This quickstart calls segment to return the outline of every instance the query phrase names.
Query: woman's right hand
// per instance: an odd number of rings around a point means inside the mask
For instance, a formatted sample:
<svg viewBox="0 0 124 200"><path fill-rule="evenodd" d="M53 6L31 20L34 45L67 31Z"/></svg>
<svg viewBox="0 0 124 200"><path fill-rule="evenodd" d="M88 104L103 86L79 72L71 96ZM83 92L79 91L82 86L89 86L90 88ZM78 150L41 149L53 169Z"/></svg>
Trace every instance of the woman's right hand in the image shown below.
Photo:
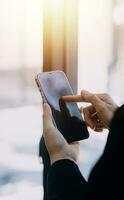
<svg viewBox="0 0 124 200"><path fill-rule="evenodd" d="M65 102L73 102L75 101L80 102L84 102L91 103L91 105L86 107L81 107L81 112L83 112L84 116L84 118L86 122L90 128L98 132L102 131L105 128L109 128L111 121L113 117L115 111L118 107L117 105L108 94L94 94L89 92L85 90L82 90L81 93L81 95L77 96L67 96L63 97Z"/></svg>

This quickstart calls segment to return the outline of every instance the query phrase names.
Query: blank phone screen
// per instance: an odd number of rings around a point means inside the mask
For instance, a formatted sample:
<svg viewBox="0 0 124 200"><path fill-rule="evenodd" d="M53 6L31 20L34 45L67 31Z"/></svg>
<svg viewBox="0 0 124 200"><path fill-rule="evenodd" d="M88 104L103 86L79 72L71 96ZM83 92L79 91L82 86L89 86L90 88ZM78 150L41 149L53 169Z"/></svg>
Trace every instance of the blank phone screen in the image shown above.
<svg viewBox="0 0 124 200"><path fill-rule="evenodd" d="M41 89L44 94L45 97L52 110L52 113L54 121L56 125L56 126L68 142L72 142L82 140L88 138L89 136L88 130L77 105L75 102L64 102L61 97L64 96L69 95L73 95L73 92L71 88L68 80L66 76L63 72L59 71L55 71L53 72L45 72L38 74L37 78Z"/></svg>

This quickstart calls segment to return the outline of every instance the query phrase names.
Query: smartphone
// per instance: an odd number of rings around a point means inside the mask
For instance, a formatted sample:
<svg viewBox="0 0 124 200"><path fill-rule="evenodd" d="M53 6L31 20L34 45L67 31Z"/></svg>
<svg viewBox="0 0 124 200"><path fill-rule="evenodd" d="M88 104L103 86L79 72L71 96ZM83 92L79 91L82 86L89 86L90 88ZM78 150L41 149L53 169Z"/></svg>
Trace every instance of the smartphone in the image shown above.
<svg viewBox="0 0 124 200"><path fill-rule="evenodd" d="M64 96L69 95L73 95L73 92L68 80L64 72L62 71L51 71L49 72L43 72L38 74L35 78L37 84L40 92L43 99L43 102L47 102L50 106L52 111L54 125L55 125L67 141L69 143L86 139L89 137L89 133L86 125L83 119L77 104L74 102L64 102L61 97Z"/></svg>

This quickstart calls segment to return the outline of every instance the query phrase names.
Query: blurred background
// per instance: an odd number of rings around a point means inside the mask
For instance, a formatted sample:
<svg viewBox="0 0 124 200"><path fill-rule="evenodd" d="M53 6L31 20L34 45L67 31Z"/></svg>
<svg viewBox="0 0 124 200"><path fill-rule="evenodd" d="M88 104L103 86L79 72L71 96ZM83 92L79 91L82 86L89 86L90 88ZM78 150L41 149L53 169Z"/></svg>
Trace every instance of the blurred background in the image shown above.
<svg viewBox="0 0 124 200"><path fill-rule="evenodd" d="M0 199L3 200L40 200L43 198L42 177L42 172L43 168L42 163L40 164L38 156L38 146L40 138L42 134L42 113L41 98L34 80L35 75L43 70L43 21L43 15L44 7L43 0L0 0ZM78 63L76 67L77 71L77 82L78 92L82 89L86 89L95 92L108 92L120 106L124 101L124 50L124 0L78 0L78 24L77 57ZM81 152L79 164L81 170L86 178L88 178L89 172L103 151L107 136L106 130L103 134L95 134L90 130L91 136L89 140L81 142ZM55 2L55 0L50 0Z"/></svg>

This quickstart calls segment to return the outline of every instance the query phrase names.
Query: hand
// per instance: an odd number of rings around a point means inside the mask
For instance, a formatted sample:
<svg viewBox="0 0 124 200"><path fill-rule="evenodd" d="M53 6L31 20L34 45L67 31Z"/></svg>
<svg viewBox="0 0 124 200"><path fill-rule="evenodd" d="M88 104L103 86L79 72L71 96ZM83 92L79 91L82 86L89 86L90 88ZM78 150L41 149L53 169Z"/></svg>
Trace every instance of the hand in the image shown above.
<svg viewBox="0 0 124 200"><path fill-rule="evenodd" d="M46 102L43 106L43 130L44 128L43 134L46 146L50 157L51 163L52 164L58 160L65 159L69 159L75 162L77 161L79 153L79 143L77 142L69 144L67 142L60 132L59 132L57 128L54 127L52 119L52 113L50 108L48 104Z"/></svg>
<svg viewBox="0 0 124 200"><path fill-rule="evenodd" d="M84 108L82 106L81 111L82 113L83 111L84 117L84 118L87 124L93 129L98 132L103 130L103 128L109 128L111 120L112 120L115 111L118 107L116 104L108 94L94 94L87 91L83 90L79 96L67 96L63 97L63 100L66 101L70 102L74 101L79 102L86 102L91 103L91 105Z"/></svg>

